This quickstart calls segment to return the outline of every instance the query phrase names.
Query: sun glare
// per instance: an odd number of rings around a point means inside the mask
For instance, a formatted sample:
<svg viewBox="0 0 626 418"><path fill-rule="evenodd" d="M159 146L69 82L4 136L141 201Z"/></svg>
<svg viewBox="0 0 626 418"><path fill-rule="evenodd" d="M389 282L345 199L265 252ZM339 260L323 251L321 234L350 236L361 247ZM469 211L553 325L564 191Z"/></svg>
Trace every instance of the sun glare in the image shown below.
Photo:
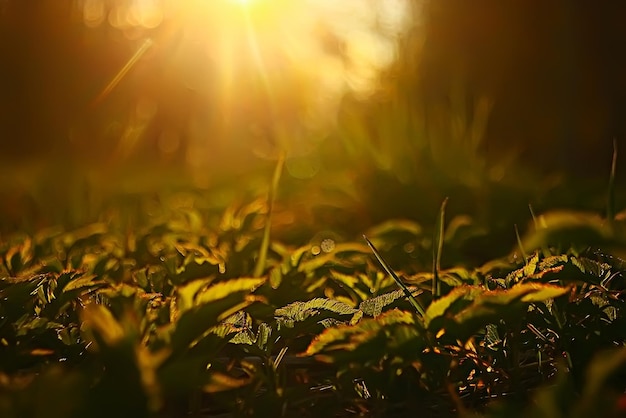
<svg viewBox="0 0 626 418"><path fill-rule="evenodd" d="M235 3L237 3L243 6L248 6L258 0L230 0L233 1Z"/></svg>
<svg viewBox="0 0 626 418"><path fill-rule="evenodd" d="M381 74L396 60L397 40L410 26L413 0L125 0L76 0L81 7L85 24L90 27L109 24L136 40L141 41L141 31L146 32L145 39L154 39L154 51L166 51L161 45L176 43L176 48L167 50L171 56L163 57L161 62L173 67L167 73L177 77L174 68L182 70L182 75L193 73L195 81L204 79L207 89L196 84L192 88L211 91L211 111L221 116L208 118L219 123L209 128L225 137L234 137L232 131L244 127L257 136L271 136L273 142L296 154L309 152L312 138L320 138L332 124L342 98L348 93L365 99L379 88ZM117 86L120 78L129 74L140 58L126 64L109 86ZM178 62L192 44L196 55L184 59L185 64ZM159 37L159 25L166 27L169 38ZM204 76L195 68L209 68Z"/></svg>

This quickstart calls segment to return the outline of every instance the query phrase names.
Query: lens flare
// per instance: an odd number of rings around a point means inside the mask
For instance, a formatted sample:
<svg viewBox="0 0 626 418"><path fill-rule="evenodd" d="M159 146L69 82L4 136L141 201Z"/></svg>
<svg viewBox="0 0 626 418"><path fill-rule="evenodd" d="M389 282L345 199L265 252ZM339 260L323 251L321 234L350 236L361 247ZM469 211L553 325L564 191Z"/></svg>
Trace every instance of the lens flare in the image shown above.
<svg viewBox="0 0 626 418"><path fill-rule="evenodd" d="M81 7L85 25L91 28L108 24L134 41L147 40L145 45L114 75L97 101L106 99L122 78L130 76L132 71L146 72L146 78L137 73L135 80L151 79L158 83L175 83L177 78L190 89L203 95L194 102L204 110L190 110L199 120L189 122L190 131L176 134L190 143L185 145L190 155L199 155L215 141L246 137L255 141L255 150L267 156L271 149L281 148L297 158L310 152L314 141L324 137L332 127L343 97L349 94L366 100L380 88L382 76L397 58L398 39L411 27L411 7L420 1L407 0L75 0ZM172 98L160 84L152 88L163 104ZM147 73L153 70L169 76L173 81L161 80ZM200 132L212 132L211 138L197 139ZM139 65L147 57L153 61Z"/></svg>

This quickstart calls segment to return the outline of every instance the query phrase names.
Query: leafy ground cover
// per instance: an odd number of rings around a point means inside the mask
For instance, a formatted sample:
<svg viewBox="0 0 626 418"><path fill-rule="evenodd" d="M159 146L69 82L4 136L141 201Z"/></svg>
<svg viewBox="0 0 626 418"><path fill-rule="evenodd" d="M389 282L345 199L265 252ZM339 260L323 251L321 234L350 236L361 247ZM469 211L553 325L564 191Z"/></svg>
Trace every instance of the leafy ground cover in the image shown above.
<svg viewBox="0 0 626 418"><path fill-rule="evenodd" d="M332 183L335 191L307 189L306 200L287 178L280 187L276 179L251 180L250 193L240 191L236 199L225 190L174 187L172 192L119 193L110 201L102 199L92 221L60 222L66 226L33 225L2 234L0 253L0 416L9 417L341 416L475 416L494 417L623 416L626 412L626 325L624 296L626 263L621 257L626 241L624 214L574 211L525 212L531 226L517 230L506 215L489 226L455 208L455 196L426 207L421 221L395 218L359 221L354 196L341 188L341 178ZM507 224L508 242L499 239L498 221ZM273 200L283 186L292 191ZM501 197L491 206L490 213L505 199Z"/></svg>

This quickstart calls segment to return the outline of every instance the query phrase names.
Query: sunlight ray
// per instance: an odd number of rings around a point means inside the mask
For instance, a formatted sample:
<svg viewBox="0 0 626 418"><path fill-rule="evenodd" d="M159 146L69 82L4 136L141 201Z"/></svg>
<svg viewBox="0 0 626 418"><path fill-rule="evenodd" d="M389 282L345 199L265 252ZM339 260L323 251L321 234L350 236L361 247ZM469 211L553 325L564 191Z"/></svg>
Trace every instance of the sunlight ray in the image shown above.
<svg viewBox="0 0 626 418"><path fill-rule="evenodd" d="M267 67L260 44L259 44L257 32L255 26L248 9L244 9L244 15L246 28L246 33L247 41L257 73L260 78L262 85L262 93L264 94L270 119L267 126L277 126L276 105L276 100ZM270 146L277 146L280 141L277 137L278 133L275 128L270 132L264 132L269 136ZM275 151L280 153L280 150Z"/></svg>
<svg viewBox="0 0 626 418"><path fill-rule="evenodd" d="M109 95L133 67L141 58L153 45L153 39L147 38L128 61L124 65L105 87L92 102L92 106L96 106Z"/></svg>

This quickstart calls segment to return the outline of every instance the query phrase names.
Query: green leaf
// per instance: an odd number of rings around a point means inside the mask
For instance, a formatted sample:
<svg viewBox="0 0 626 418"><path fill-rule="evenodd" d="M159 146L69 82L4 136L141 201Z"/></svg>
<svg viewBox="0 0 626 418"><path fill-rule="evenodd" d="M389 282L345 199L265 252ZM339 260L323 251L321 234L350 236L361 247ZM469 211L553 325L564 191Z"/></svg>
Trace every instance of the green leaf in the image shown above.
<svg viewBox="0 0 626 418"><path fill-rule="evenodd" d="M281 267L275 267L270 271L269 276L269 283L272 289L277 289L280 285L282 281L283 276Z"/></svg>
<svg viewBox="0 0 626 418"><path fill-rule="evenodd" d="M219 282L204 289L199 290L195 295L194 304L204 304L228 297L232 294L242 292L250 294L265 282L266 278L239 278L221 282Z"/></svg>
<svg viewBox="0 0 626 418"><path fill-rule="evenodd" d="M255 344L262 350L266 350L268 346L269 339L272 333L272 328L266 323L264 322L259 325L257 332Z"/></svg>
<svg viewBox="0 0 626 418"><path fill-rule="evenodd" d="M98 277L94 275L85 275L79 274L72 275L70 280L66 285L62 287L61 291L65 293L76 291L80 291L89 290L100 287L104 286L106 284L96 279Z"/></svg>
<svg viewBox="0 0 626 418"><path fill-rule="evenodd" d="M376 317L381 314L384 308L399 299L403 298L405 295L403 291L400 289L363 301L359 306L359 309L363 311L367 315Z"/></svg>
<svg viewBox="0 0 626 418"><path fill-rule="evenodd" d="M176 298L176 305L178 312L182 314L193 307L223 299L235 294L250 294L265 282L266 278L243 278L233 279L213 284L213 278L207 278L194 280L178 288Z"/></svg>
<svg viewBox="0 0 626 418"><path fill-rule="evenodd" d="M523 315L530 303L541 302L562 296L569 292L570 288L540 283L524 283L507 290L481 291L477 290L472 296L472 303L467 305L460 311L449 317L445 318L442 327L451 338L465 341L488 324L504 320L515 318L519 319L520 315Z"/></svg>
<svg viewBox="0 0 626 418"><path fill-rule="evenodd" d="M335 300L323 298L315 298L305 302L296 301L284 307L276 309L275 316L281 329L285 327L288 328L294 328L296 324L300 324L299 333L305 332L303 328L309 328L312 322L326 326L332 323L333 320L338 320L343 315L348 315L353 316L358 310L342 302Z"/></svg>
<svg viewBox="0 0 626 418"><path fill-rule="evenodd" d="M96 304L88 304L81 313L81 321L87 329L96 332L107 346L112 347L120 343L124 338L126 334L122 326L108 309L102 305Z"/></svg>
<svg viewBox="0 0 626 418"><path fill-rule="evenodd" d="M519 300L526 302L536 302L560 296L568 292L569 288L547 284L535 283L523 283L506 290L497 290L484 292L476 300L478 304L493 305L507 305Z"/></svg>
<svg viewBox="0 0 626 418"><path fill-rule="evenodd" d="M196 305L196 295L202 288L207 286L211 284L212 280L210 277L206 279L200 279L194 280L182 286L179 286L176 291L176 305L177 311L181 314L188 310L192 308Z"/></svg>
<svg viewBox="0 0 626 418"><path fill-rule="evenodd" d="M366 234L367 236L378 237L384 237L385 241L389 239L393 236L401 234L405 234L414 237L420 235L422 232L422 227L417 223L411 220L401 219L392 219L394 220L389 220L369 229Z"/></svg>
<svg viewBox="0 0 626 418"><path fill-rule="evenodd" d="M529 283L522 285L527 287L530 291L521 297L521 301L527 303L543 302L548 300L557 298L567 294L570 292L570 288L547 284L542 284Z"/></svg>
<svg viewBox="0 0 626 418"><path fill-rule="evenodd" d="M332 278L332 282L338 284L340 289L341 289L353 296L353 300L358 301L365 301L372 293L373 289L375 292L378 283L373 283L367 275L362 273L344 274L333 270L331 272ZM324 284L327 284L326 280L324 280ZM376 275L379 272L375 272Z"/></svg>
<svg viewBox="0 0 626 418"><path fill-rule="evenodd" d="M209 374L208 382L202 387L203 391L210 393L220 392L239 388L249 384L251 382L251 378L246 377L244 378L237 378L232 376L225 373L218 372L214 372Z"/></svg>
<svg viewBox="0 0 626 418"><path fill-rule="evenodd" d="M246 298L246 295L238 293L215 301L197 306L183 313L177 321L171 335L171 346L175 352L179 352L187 350L192 344L211 332L212 328L219 324L222 319L234 313L251 305L255 300L251 298Z"/></svg>
<svg viewBox="0 0 626 418"><path fill-rule="evenodd" d="M611 276L612 269L609 264L584 257L565 254L554 256L550 256L540 260L536 253L526 266L510 273L506 278L506 283L512 284L521 282L538 281L545 282L557 280L567 283L575 282L590 283L598 285L606 278Z"/></svg>
<svg viewBox="0 0 626 418"><path fill-rule="evenodd" d="M305 354L309 356L315 356L322 361L336 363L342 367L347 367L351 364L376 364L384 357L393 355L392 349L398 349L406 344L410 345L414 355L418 355L425 344L421 333L416 325L416 316L411 312L395 309L384 313L375 318L364 319L355 325L341 325L326 329L313 340L307 349Z"/></svg>
<svg viewBox="0 0 626 418"><path fill-rule="evenodd" d="M610 231L605 226L605 221L599 216L593 213L570 211L551 211L540 216L539 219L546 226L530 232L522 239L524 248L531 250L555 247L566 250L572 247L583 247L585 248L589 246L600 247L613 244L614 240Z"/></svg>
<svg viewBox="0 0 626 418"><path fill-rule="evenodd" d="M523 267L513 271L506 276L505 281L509 287L533 275L537 270L540 257L538 252L535 252L530 258L525 260L525 264Z"/></svg>
<svg viewBox="0 0 626 418"><path fill-rule="evenodd" d="M323 253L300 263L298 270L307 273L312 273L325 266L331 266L336 268L337 266L344 265L353 268L355 264L348 262L352 259L357 257L362 258L369 253L368 247L358 243L337 243L332 252L327 253Z"/></svg>
<svg viewBox="0 0 626 418"><path fill-rule="evenodd" d="M611 273L611 266L607 263L597 261L582 257L576 257L572 256L570 259L571 263L576 267L584 274L589 275L596 278L601 279L605 277Z"/></svg>
<svg viewBox="0 0 626 418"><path fill-rule="evenodd" d="M49 274L39 275L27 278L8 278L0 279L0 299L2 303L0 306L0 311L11 320L15 320L24 314L28 308L32 309L34 301L32 295L34 291L50 278Z"/></svg>
<svg viewBox="0 0 626 418"><path fill-rule="evenodd" d="M310 316L307 312L314 312L321 309L333 312L342 315L351 315L355 313L356 309L346 304L346 303L335 300L323 298L315 298L305 302L300 302L298 301L281 308L276 309L275 314L276 316L290 318L298 321Z"/></svg>
<svg viewBox="0 0 626 418"><path fill-rule="evenodd" d="M424 324L426 328L429 328L431 322L440 317L458 314L458 309L450 311L453 306L459 301L468 299L471 301L477 295L481 294L484 290L478 287L461 286L454 289L446 295L432 302L428 307L425 313L424 320ZM460 307L466 307L466 304Z"/></svg>

